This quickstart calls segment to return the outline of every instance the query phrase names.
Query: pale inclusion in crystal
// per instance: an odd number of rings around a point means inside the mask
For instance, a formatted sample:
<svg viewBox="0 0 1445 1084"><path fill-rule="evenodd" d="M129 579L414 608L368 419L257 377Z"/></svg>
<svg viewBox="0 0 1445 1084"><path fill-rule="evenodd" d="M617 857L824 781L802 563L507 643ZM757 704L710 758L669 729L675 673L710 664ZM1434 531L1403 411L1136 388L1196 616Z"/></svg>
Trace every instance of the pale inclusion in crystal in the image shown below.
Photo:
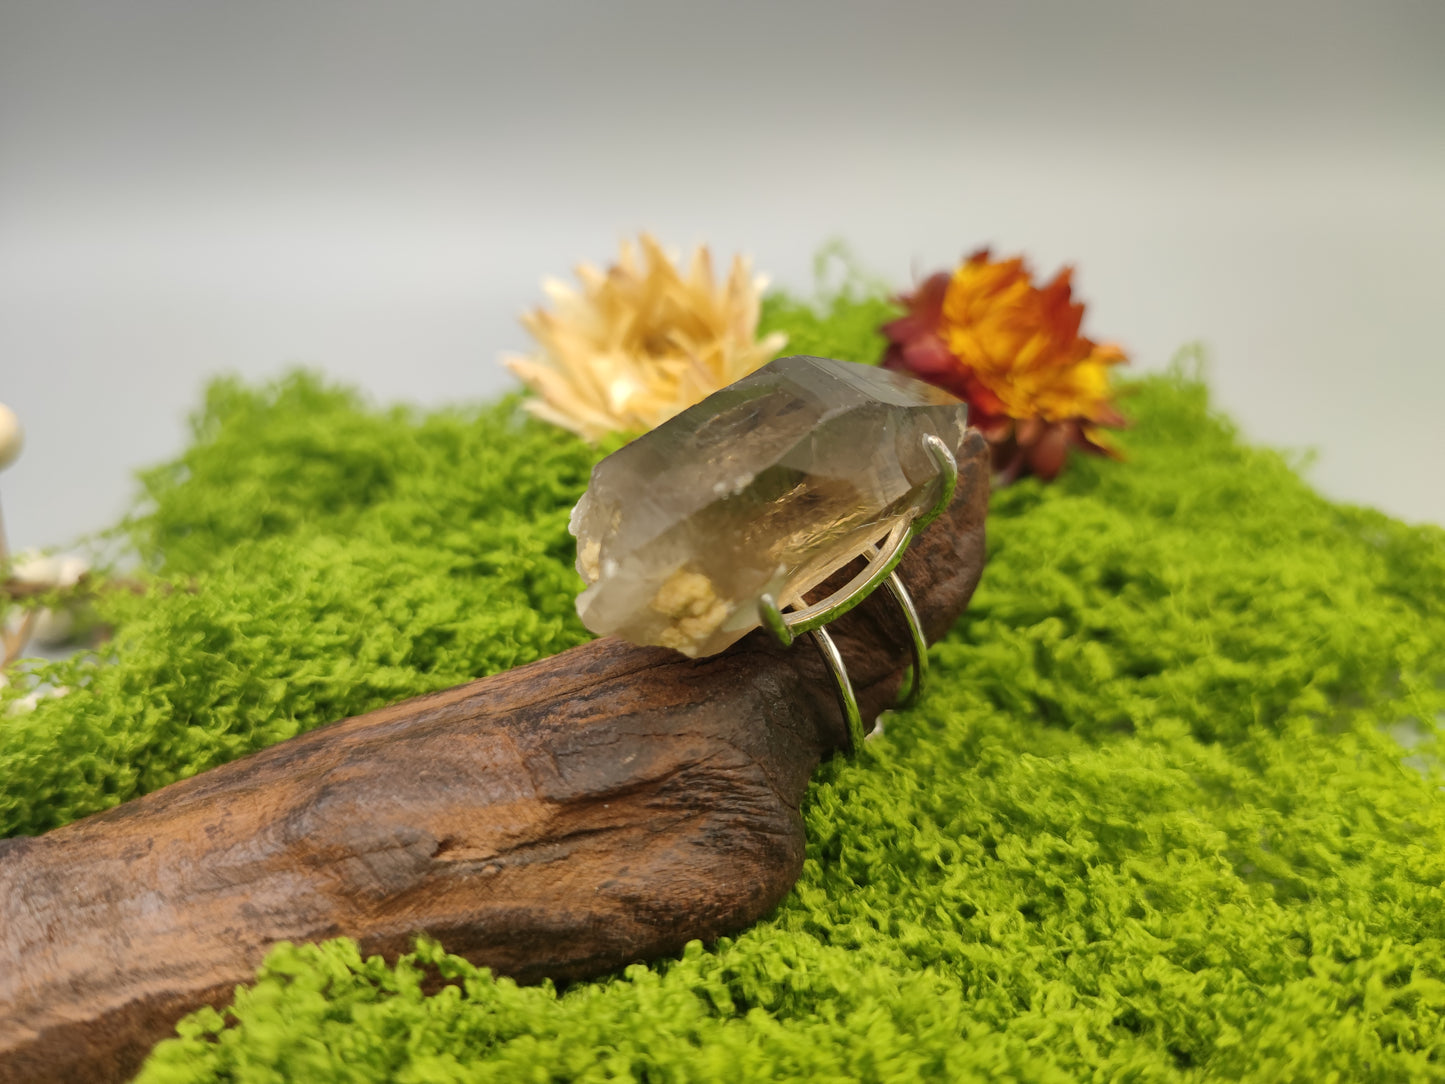
<svg viewBox="0 0 1445 1084"><path fill-rule="evenodd" d="M932 433L956 453L965 435L966 407L948 393L909 377L872 366L798 355L777 360L695 405L597 464L587 491L572 512L570 530L578 539L577 569L588 585L577 600L578 613L589 630L639 643L671 647L691 657L719 652L760 624L759 598L766 591L786 607L881 538L899 521L930 509L939 495L938 467L922 443Z"/></svg>

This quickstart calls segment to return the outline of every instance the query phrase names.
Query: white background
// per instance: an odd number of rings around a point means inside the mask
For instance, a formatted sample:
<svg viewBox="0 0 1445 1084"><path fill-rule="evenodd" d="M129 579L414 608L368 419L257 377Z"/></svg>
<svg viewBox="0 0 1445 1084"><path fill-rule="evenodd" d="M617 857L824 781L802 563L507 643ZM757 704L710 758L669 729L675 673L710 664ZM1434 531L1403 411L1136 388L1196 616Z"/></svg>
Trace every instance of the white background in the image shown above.
<svg viewBox="0 0 1445 1084"><path fill-rule="evenodd" d="M1042 274L1074 262L1090 335L1123 342L1141 370L1160 368L1188 340L1208 342L1218 400L1257 441L1321 452L1310 477L1330 495L1445 524L1445 364L1445 4L1434 2L867 4L829 2L712 4L259 2L0 0L0 398L18 410L30 433L26 456L0 479L13 544L56 544L114 520L131 498L131 470L177 452L206 377L227 370L261 378L301 362L368 389L374 399L437 403L490 396L511 383L496 355L526 345L515 316L541 300L540 278L611 258L619 239L646 227L677 248L708 240L720 256L744 249L782 286L809 288L812 252L833 235L848 239L864 266L903 285L985 243L1027 255Z"/></svg>

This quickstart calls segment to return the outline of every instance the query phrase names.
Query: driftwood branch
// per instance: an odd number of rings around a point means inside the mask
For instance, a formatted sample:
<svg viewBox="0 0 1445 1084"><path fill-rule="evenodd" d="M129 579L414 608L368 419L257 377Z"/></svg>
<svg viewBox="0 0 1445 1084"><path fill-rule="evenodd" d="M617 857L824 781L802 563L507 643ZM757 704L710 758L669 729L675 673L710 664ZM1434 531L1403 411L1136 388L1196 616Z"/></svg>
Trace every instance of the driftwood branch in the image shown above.
<svg viewBox="0 0 1445 1084"><path fill-rule="evenodd" d="M699 660L606 638L506 673L338 722L39 837L0 841L0 1080L99 1080L127 1077L183 1014L205 1004L223 1006L276 942L352 936L364 952L396 957L425 931L459 954L523 981L591 976L741 929L783 899L801 870L805 844L799 805L813 768L848 741L829 675L808 641L784 651L758 632L718 656ZM900 569L932 641L963 611L981 572L988 480L985 442L970 432L955 503L911 548ZM905 672L908 639L885 591L832 626L868 721L889 705Z"/></svg>

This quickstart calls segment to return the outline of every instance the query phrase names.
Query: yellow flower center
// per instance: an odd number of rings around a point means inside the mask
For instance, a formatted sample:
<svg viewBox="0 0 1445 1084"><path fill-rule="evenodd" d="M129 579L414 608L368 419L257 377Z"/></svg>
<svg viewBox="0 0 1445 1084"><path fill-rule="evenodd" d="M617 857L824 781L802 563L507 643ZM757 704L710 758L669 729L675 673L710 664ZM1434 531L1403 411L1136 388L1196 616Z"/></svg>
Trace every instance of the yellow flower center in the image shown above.
<svg viewBox="0 0 1445 1084"><path fill-rule="evenodd" d="M1108 366L1124 359L1117 347L1096 344L1076 334L1082 307L1068 302L1067 279L1041 290L1033 285L1019 260L992 262L976 258L966 262L954 273L943 301L941 333L950 350L1003 405L1004 411L1014 419L1039 418L1052 422L1075 418L1096 419L1109 412Z"/></svg>

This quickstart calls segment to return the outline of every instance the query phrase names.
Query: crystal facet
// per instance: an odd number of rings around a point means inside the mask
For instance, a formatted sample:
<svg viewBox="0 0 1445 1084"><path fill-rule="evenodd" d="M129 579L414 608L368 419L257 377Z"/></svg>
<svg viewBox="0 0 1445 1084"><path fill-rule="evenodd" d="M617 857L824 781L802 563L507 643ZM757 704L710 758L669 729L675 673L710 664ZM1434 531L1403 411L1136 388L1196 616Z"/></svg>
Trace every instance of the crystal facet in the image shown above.
<svg viewBox="0 0 1445 1084"><path fill-rule="evenodd" d="M639 643L667 646L693 657L719 652L761 623L757 600L766 592L786 607L883 537L898 522L924 513L939 496L938 470L922 441L933 433L956 453L964 438L967 408L950 394L918 380L871 366L814 357L780 358L695 405L597 464L588 489L573 511L569 528L578 540L577 569L588 585L577 600L578 613L589 630Z"/></svg>

